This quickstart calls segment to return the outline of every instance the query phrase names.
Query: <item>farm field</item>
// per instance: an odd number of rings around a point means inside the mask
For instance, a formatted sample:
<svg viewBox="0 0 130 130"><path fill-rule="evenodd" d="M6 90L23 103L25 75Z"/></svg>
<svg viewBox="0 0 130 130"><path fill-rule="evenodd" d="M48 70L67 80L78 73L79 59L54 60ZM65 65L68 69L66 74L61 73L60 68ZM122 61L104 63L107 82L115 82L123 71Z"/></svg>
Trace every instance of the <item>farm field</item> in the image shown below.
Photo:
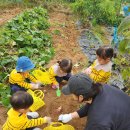
<svg viewBox="0 0 130 130"><path fill-rule="evenodd" d="M46 70L59 61L63 59L71 59L73 64L72 73L75 74L82 71L93 63L93 62L97 57L96 50L100 47L106 45L114 51L113 57L105 56L105 58L109 58L110 63L112 61L110 73L110 80L106 83L123 91L128 95L130 94L129 84L130 84L130 23L130 17L122 11L127 3L130 10L130 5L129 0L125 0L124 2L120 0L105 0L101 1L95 0L94 1L90 0L42 0L0 0L0 61L1 59L0 66L0 130L2 130L2 126L6 120L8 111L11 106L9 100L10 96L11 96L9 84L9 75L12 70L16 67L16 62L18 57L25 56L29 57L35 65L36 69ZM42 88L40 88L44 93L44 99L45 105L37 111L41 117L48 116L52 118L52 122L57 122L60 114L68 114L77 110L81 108L82 105L86 104L86 100L81 103L78 102L80 96L78 94L78 101L74 100L72 95L67 96L62 93L59 98L56 94L56 90L52 88L52 84L50 85L42 85ZM86 127L87 117L79 119L74 119L67 123L75 128L75 130L82 130ZM60 89L67 84L67 81L63 81L60 85ZM45 124L39 127L43 130L47 125ZM92 100L95 99L95 94ZM106 56L108 54L102 53ZM29 72L32 73L33 69ZM20 74L22 71L20 68ZM103 64L99 64L102 66Z"/></svg>
<svg viewBox="0 0 130 130"><path fill-rule="evenodd" d="M65 9L65 11L64 12L64 8L59 9L59 8L49 14L49 20L51 24L49 31L50 33L53 32L55 31L53 30L59 30L61 34L62 35L59 35L53 34L53 45L55 49L55 56L51 60L46 66L48 67L52 65L57 61L63 58L68 58L68 56L71 60L72 58L73 64L79 64L79 66L78 67L74 67L73 72L76 73L82 69L87 62L87 58L85 56L81 51L81 49L78 44L77 42L77 38L78 38L80 32L76 29L75 23L74 23L72 14L67 14ZM75 100L74 102L71 96L64 96L62 93L61 97L57 97L56 95L56 91L54 90L49 86L46 86L42 89L47 91L47 93L45 95L44 102L45 100L46 105L37 112L39 112L41 116L51 116L53 121L57 121L59 113L56 112L56 109L61 106L63 107L62 113L68 113L78 109L80 105L81 104L77 104ZM1 15L2 17L0 23L1 21L1 25L9 20L20 12L23 12L19 9L18 13L15 9L6 9L8 10L3 11ZM75 127L76 130L82 130L85 123L86 118L84 118L80 120L74 120L69 123L70 124ZM4 107L0 106L0 114L1 112L0 121L0 128L1 128L6 119L7 115L7 111ZM42 126L43 129L46 126ZM5 17L10 19L5 19ZM6 11L6 15L4 14Z"/></svg>

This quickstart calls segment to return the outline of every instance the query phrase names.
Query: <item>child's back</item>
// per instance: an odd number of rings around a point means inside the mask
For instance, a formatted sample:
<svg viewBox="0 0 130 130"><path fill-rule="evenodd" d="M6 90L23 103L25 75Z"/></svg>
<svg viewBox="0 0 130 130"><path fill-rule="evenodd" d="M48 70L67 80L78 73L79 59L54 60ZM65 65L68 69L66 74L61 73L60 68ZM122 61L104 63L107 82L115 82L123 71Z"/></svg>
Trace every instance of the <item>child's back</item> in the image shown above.
<svg viewBox="0 0 130 130"><path fill-rule="evenodd" d="M48 123L50 121L50 117L38 118L39 114L36 112L29 112L29 108L33 103L33 99L31 95L26 92L22 91L17 91L19 92L14 93L11 98L10 102L11 102L12 107L8 112L8 117L4 125L3 126L3 130L24 130L28 128L32 128L32 130L37 126L42 125L44 123Z"/></svg>

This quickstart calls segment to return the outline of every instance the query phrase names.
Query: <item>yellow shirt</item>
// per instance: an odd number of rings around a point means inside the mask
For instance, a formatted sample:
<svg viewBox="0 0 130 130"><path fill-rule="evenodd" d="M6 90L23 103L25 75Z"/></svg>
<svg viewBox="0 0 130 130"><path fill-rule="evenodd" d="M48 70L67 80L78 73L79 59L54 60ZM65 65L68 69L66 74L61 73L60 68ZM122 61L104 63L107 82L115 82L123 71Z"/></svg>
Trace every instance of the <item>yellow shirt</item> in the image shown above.
<svg viewBox="0 0 130 130"><path fill-rule="evenodd" d="M56 80L55 76L62 77L67 75L67 73L62 72L61 73L60 68L58 63L54 65L49 68L49 73L50 79L54 85L57 85L58 83Z"/></svg>
<svg viewBox="0 0 130 130"><path fill-rule="evenodd" d="M8 111L7 115L8 113L8 117L7 120L4 125L3 124L2 130L25 130L27 128L38 126L44 124L42 123L46 123L46 120L43 118L32 119L28 119L26 114L22 114L16 111L12 108Z"/></svg>
<svg viewBox="0 0 130 130"><path fill-rule="evenodd" d="M99 60L95 60L95 61L90 67L91 69L90 78L92 78L94 82L105 83L107 83L108 82L111 75L112 62L111 61L104 65L100 65L98 61Z"/></svg>
<svg viewBox="0 0 130 130"><path fill-rule="evenodd" d="M28 73L27 73L24 75L23 75L20 73L19 73L14 69L11 73L9 77L9 82L12 84L16 84L27 89L30 89L31 88L31 84L26 82L25 79L27 78L31 80L31 81L35 83L37 80L32 76Z"/></svg>

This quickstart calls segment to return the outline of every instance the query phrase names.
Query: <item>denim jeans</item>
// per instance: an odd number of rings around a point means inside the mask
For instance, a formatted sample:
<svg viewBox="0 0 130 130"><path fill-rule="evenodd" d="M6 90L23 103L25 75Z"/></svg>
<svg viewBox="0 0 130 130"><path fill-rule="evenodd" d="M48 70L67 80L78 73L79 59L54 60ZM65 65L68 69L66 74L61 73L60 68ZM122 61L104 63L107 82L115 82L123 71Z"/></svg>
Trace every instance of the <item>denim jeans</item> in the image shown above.
<svg viewBox="0 0 130 130"><path fill-rule="evenodd" d="M27 91L27 89L24 89L26 88L19 86L21 85L15 84L10 84L11 91L11 95L12 94L18 91ZM28 83L30 83L30 80L27 78L24 80Z"/></svg>
<svg viewBox="0 0 130 130"><path fill-rule="evenodd" d="M24 91L28 90L16 84L10 84L11 92L11 94L13 94L18 91Z"/></svg>

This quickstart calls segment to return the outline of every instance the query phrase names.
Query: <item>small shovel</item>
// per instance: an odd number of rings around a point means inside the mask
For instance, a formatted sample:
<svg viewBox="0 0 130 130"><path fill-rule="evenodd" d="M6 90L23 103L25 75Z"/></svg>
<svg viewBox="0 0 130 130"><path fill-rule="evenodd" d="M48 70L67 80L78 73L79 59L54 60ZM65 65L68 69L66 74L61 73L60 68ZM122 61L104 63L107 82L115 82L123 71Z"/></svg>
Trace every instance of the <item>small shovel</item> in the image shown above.
<svg viewBox="0 0 130 130"><path fill-rule="evenodd" d="M61 95L61 89L60 91L59 86L56 91L56 94L59 98Z"/></svg>

